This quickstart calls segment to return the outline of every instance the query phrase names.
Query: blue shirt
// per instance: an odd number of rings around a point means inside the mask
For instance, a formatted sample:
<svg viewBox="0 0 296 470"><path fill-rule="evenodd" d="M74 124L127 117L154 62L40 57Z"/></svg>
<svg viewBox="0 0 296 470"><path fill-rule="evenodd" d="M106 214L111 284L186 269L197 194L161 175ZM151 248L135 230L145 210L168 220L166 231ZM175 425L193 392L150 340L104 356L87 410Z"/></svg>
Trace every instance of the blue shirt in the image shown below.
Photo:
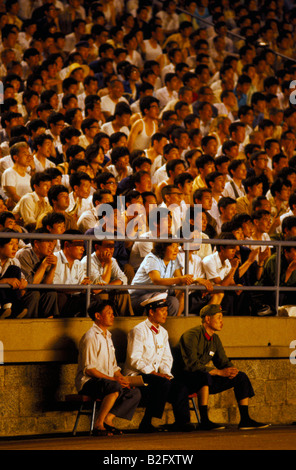
<svg viewBox="0 0 296 470"><path fill-rule="evenodd" d="M132 281L132 285L147 284L153 284L153 283L149 275L150 271L159 271L161 278L170 278L174 277L174 274L177 269L181 269L181 265L177 259L169 262L166 266L164 261L152 253L149 253L144 259L138 269ZM147 290L143 289L143 291L139 289L135 290L130 289L129 292L134 295L142 295L147 293Z"/></svg>

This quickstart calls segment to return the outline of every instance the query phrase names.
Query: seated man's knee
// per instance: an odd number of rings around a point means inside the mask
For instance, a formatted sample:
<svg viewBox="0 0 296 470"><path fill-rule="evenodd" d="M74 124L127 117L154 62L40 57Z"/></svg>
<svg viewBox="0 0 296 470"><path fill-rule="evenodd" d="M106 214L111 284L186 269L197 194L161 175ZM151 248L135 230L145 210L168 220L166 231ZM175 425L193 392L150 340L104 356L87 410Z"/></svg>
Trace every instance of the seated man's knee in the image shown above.
<svg viewBox="0 0 296 470"><path fill-rule="evenodd" d="M179 308L179 300L174 296L168 296L167 300L168 304L168 315L171 316L176 316L178 312Z"/></svg>

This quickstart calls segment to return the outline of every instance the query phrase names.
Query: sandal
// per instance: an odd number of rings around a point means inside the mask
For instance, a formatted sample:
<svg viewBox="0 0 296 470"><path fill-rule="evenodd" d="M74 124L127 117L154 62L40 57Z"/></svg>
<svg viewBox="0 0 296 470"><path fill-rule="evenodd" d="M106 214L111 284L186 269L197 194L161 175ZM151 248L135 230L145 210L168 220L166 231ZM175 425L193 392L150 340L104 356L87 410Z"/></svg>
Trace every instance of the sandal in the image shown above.
<svg viewBox="0 0 296 470"><path fill-rule="evenodd" d="M105 429L98 429L94 428L92 433L94 436L105 437L113 436L113 432L112 434L111 430Z"/></svg>
<svg viewBox="0 0 296 470"><path fill-rule="evenodd" d="M122 435L123 433L120 429L116 428L105 423L106 430L107 430L113 434L111 435Z"/></svg>

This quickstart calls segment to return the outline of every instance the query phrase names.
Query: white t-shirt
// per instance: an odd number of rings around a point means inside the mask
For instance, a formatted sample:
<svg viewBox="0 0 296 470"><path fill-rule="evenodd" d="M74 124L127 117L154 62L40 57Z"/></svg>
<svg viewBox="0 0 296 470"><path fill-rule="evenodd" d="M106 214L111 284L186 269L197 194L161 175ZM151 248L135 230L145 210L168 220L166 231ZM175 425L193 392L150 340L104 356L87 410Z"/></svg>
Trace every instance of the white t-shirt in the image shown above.
<svg viewBox="0 0 296 470"><path fill-rule="evenodd" d="M109 95L104 95L101 99L101 108L102 112L106 112L113 116L115 112L116 103L111 99ZM119 98L118 102L126 102L128 105L128 101L122 96L123 97Z"/></svg>
<svg viewBox="0 0 296 470"><path fill-rule="evenodd" d="M115 131L112 125L112 122L107 122L101 126L101 131L105 133L110 136L115 133ZM129 136L129 132L130 132L127 126L123 126L120 128L120 132L122 132Z"/></svg>
<svg viewBox="0 0 296 470"><path fill-rule="evenodd" d="M203 266L206 276L207 279L211 280L218 277L222 280L228 275L231 269L231 264L230 262L227 258L222 265L222 263L219 254L219 252L216 252L204 258L202 262Z"/></svg>
<svg viewBox="0 0 296 470"><path fill-rule="evenodd" d="M132 56L128 55L127 55L125 60L129 62L134 65L140 69L144 68L143 67L143 60L139 52L134 50L132 53Z"/></svg>
<svg viewBox="0 0 296 470"><path fill-rule="evenodd" d="M159 105L160 109L164 108L167 104L168 102L179 99L178 98L178 94L177 91L174 91L170 94L166 86L164 86L156 91L155 93L155 97L159 100Z"/></svg>
<svg viewBox="0 0 296 470"><path fill-rule="evenodd" d="M2 176L2 185L5 192L5 187L7 186L11 186L17 189L17 194L21 197L29 192L33 191L32 190L30 183L31 179L31 176L27 173L23 176L22 176L12 168L7 168L4 172Z"/></svg>
<svg viewBox="0 0 296 470"><path fill-rule="evenodd" d="M144 40L145 52L145 59L148 60L157 60L159 56L163 54L163 52L161 47L158 43L156 47L157 48L152 47L149 40Z"/></svg>
<svg viewBox="0 0 296 470"><path fill-rule="evenodd" d="M225 185L223 193L222 193L224 197L230 197L234 199L236 199L239 197L242 197L246 195L245 190L243 186L240 188L235 184L233 180L229 181L225 184ZM238 196L235 193L235 189L237 192Z"/></svg>
<svg viewBox="0 0 296 470"><path fill-rule="evenodd" d="M197 254L193 253L192 253L191 257L192 255L191 261L189 258L188 267L188 273L186 274L190 274L194 276L194 279L199 278L205 278L205 272L203 267L202 260ZM185 274L185 254L184 252L180 252L177 256L179 262L182 267L182 270L184 276Z"/></svg>

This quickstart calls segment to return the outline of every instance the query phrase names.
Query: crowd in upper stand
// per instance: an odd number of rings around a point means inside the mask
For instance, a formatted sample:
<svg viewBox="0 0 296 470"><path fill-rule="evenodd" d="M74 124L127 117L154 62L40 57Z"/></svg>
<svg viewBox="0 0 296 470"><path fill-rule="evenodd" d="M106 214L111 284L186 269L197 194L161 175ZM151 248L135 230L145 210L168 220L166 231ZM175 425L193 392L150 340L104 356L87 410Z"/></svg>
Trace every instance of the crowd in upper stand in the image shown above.
<svg viewBox="0 0 296 470"><path fill-rule="evenodd" d="M296 240L296 62L293 57L296 28L296 9L291 1L170 0L166 1L96 0L0 0L0 76L3 86L0 138L0 230L12 233L0 238L1 283L12 286L0 289L0 318L44 318L85 316L86 285L97 285L91 296L112 298L118 315L141 315L141 303L155 291L140 286L167 286L170 315L182 315L184 311L184 291L177 286L200 285L199 289L189 289L189 314L197 314L205 304L220 303L227 315L276 315L274 296L271 292L223 290L223 286L271 286L275 284L278 267L273 240ZM280 285L294 287L296 283L296 248L292 244L281 249ZM188 271L185 266L185 245L174 242L174 236L182 238L186 230L204 242L189 245ZM80 234L95 235L99 230L107 233L104 240L94 239L89 270L85 243ZM280 306L293 305L293 291L280 293ZM72 235L69 239L52 240L40 238L43 233ZM132 286L127 289L103 289L106 284ZM233 244L209 244L211 240L233 240ZM40 284L57 284L57 289L40 289ZM270 245L249 245L256 240L271 241ZM113 239L113 234L127 236L126 241ZM101 204L108 204L112 211L100 210ZM36 238L26 238L26 233L38 233ZM169 243L161 242L161 236L169 236ZM13 238L15 232L24 233L22 238ZM148 238L159 238L159 242L151 243ZM236 240L246 240L245 244L236 245ZM58 284L69 285L68 289L59 288ZM203 213L193 210L198 204ZM39 288L26 287L35 283Z"/></svg>

